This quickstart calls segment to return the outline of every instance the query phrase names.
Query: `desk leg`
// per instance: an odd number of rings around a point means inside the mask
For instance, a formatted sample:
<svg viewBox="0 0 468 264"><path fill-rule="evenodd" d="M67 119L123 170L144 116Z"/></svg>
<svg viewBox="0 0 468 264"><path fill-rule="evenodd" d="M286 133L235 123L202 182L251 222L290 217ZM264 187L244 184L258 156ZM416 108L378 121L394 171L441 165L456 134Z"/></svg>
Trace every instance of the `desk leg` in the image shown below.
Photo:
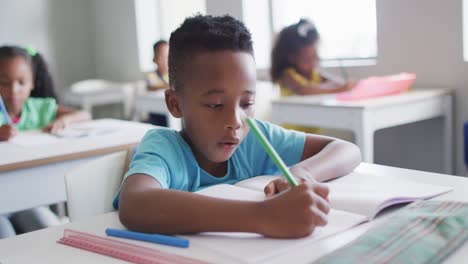
<svg viewBox="0 0 468 264"><path fill-rule="evenodd" d="M373 163L374 159L374 129L371 123L370 113L364 113L360 118L357 126L353 130L355 138L355 144L360 148L363 162Z"/></svg>
<svg viewBox="0 0 468 264"><path fill-rule="evenodd" d="M443 128L444 130L442 134L443 138L444 150L444 173L448 174L452 174L453 168L453 151L452 147L453 137L453 131L452 108L452 96L448 95L444 97L444 115L443 124L444 124Z"/></svg>
<svg viewBox="0 0 468 264"><path fill-rule="evenodd" d="M129 120L132 116L131 110L132 111L130 103L129 104L128 99L124 99L126 100L123 103L123 117L125 120Z"/></svg>
<svg viewBox="0 0 468 264"><path fill-rule="evenodd" d="M92 104L85 99L85 100L82 104L82 106L81 106L83 111L88 112L91 116L93 115L92 110Z"/></svg>
<svg viewBox="0 0 468 264"><path fill-rule="evenodd" d="M136 109L134 109L132 115L132 121L139 122L140 122L141 112Z"/></svg>

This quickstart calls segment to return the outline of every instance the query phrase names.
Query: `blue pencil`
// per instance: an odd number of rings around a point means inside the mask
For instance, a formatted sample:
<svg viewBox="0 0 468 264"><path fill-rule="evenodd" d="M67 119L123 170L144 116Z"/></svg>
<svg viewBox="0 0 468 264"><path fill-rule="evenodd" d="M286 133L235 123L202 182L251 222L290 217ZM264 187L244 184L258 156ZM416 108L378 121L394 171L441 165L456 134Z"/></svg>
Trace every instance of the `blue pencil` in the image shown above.
<svg viewBox="0 0 468 264"><path fill-rule="evenodd" d="M9 116L5 105L1 96L0 94L0 109L2 112L4 116L5 122L5 123L9 125L11 124L11 120Z"/></svg>
<svg viewBox="0 0 468 264"><path fill-rule="evenodd" d="M112 236L117 237L130 239L143 241L172 246L185 248L189 247L189 240L172 236L157 234L149 234L124 230L109 228L108 227L105 231L108 236Z"/></svg>

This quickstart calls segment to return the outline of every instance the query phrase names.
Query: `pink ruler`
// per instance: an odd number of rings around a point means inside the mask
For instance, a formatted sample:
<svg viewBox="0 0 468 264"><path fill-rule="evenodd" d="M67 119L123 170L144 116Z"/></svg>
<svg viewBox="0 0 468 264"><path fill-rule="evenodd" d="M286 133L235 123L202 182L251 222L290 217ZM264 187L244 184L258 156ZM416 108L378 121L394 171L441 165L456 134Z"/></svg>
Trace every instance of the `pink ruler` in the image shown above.
<svg viewBox="0 0 468 264"><path fill-rule="evenodd" d="M203 261L177 255L152 248L137 245L123 242L116 240L85 233L68 229L65 229L63 237L57 241L59 243L82 249L134 263L148 264L159 263L187 263L189 264L208 263Z"/></svg>

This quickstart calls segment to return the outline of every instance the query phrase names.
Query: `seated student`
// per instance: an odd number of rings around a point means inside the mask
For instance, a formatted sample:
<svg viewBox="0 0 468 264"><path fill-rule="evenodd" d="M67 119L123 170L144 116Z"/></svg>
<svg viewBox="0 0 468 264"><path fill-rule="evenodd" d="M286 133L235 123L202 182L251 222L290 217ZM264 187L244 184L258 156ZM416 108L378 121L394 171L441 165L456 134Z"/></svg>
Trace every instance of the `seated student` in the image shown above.
<svg viewBox="0 0 468 264"><path fill-rule="evenodd" d="M317 44L319 40L319 34L314 24L306 20L302 19L297 23L289 26L281 30L273 48L271 58L272 63L270 71L271 77L274 82L279 84L281 96L302 95L310 95L341 92L353 88L354 82L344 82L330 75L319 71L318 66L319 57L317 50ZM285 128L311 133L317 133L320 131L315 128L284 124Z"/></svg>
<svg viewBox="0 0 468 264"><path fill-rule="evenodd" d="M33 129L42 129L47 132L55 132L63 128L72 123L91 119L87 112L77 111L58 105L55 99L51 98L30 98L31 91L34 87L34 71L31 57L23 48L12 46L4 46L0 48L0 94L4 101L10 118L13 124L7 124L4 116L0 115L0 141L4 141L9 139L16 135L17 131Z"/></svg>
<svg viewBox="0 0 468 264"><path fill-rule="evenodd" d="M156 69L154 72L150 72L146 73L145 79L147 86L148 91L155 91L169 88L168 65L168 58L169 46L167 41L163 40L158 40L153 46L153 61L156 65Z"/></svg>
<svg viewBox="0 0 468 264"><path fill-rule="evenodd" d="M90 119L90 115L84 112L76 111L57 105L56 99L50 98L31 98L30 95L34 86L35 74L42 74L38 69L34 70L31 57L26 50L15 46L2 46L0 49L0 94L6 106L11 124L7 124L6 118L0 114L0 141L4 141L8 140L16 135L18 131L34 129L42 129L47 132L55 132L74 122L82 121ZM24 232L32 231L39 228L45 227L51 223L58 223L57 219L53 220L53 214L48 208L42 207L37 208L13 214L9 217L14 224L19 224L14 229ZM0 234L7 236L12 234L11 226L7 223L5 215L0 221Z"/></svg>
<svg viewBox="0 0 468 264"><path fill-rule="evenodd" d="M145 73L145 79L147 86L147 91L155 91L169 88L168 69L168 56L169 46L166 40L158 40L153 46L153 61L156 66L156 71L152 72ZM167 126L167 121L165 115L150 113L148 122L155 125Z"/></svg>
<svg viewBox="0 0 468 264"><path fill-rule="evenodd" d="M319 71L318 66L319 58L317 50L317 46L319 39L319 34L314 24L308 20L301 19L298 23L287 27L281 30L272 50L272 63L270 73L273 81L280 84L282 96L289 96L294 94L303 95L330 93L342 92L350 89L355 84L352 82L344 82L330 75Z"/></svg>
<svg viewBox="0 0 468 264"><path fill-rule="evenodd" d="M171 114L184 120L182 130L156 129L149 131L141 142L114 202L114 206L118 207L120 220L127 228L137 231L167 233L191 233L209 231L234 231L253 232L272 237L301 237L312 233L315 227L325 225L329 208L327 187L319 182L348 174L361 162L360 151L355 145L341 140L288 130L266 122L258 121L259 126L295 176L303 181L299 186L290 188L283 179L273 181L266 187L265 194L272 197L261 202L227 200L203 196L193 192L212 185L224 183L233 183L255 176L269 173L277 168L246 123L246 118L254 115L256 87L256 68L253 52L251 35L242 23L229 16L217 17L197 15L186 19L181 26L172 33L170 39L169 63L170 89L166 91L166 102Z"/></svg>

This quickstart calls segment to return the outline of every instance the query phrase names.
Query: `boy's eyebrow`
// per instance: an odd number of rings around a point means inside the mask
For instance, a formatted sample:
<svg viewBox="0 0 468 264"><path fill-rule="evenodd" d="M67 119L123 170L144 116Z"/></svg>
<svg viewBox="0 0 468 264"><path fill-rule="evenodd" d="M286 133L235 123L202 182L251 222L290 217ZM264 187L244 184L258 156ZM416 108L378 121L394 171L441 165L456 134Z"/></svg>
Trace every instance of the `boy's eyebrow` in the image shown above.
<svg viewBox="0 0 468 264"><path fill-rule="evenodd" d="M211 89L213 90L209 90L203 93L202 96L208 96L214 94L224 94L224 90L218 89ZM246 90L242 93L247 94L251 95L256 93L255 92L255 91L250 90Z"/></svg>
<svg viewBox="0 0 468 264"><path fill-rule="evenodd" d="M219 89L213 89L209 90L203 93L202 96L206 96L214 94L223 94L224 92L223 90Z"/></svg>

